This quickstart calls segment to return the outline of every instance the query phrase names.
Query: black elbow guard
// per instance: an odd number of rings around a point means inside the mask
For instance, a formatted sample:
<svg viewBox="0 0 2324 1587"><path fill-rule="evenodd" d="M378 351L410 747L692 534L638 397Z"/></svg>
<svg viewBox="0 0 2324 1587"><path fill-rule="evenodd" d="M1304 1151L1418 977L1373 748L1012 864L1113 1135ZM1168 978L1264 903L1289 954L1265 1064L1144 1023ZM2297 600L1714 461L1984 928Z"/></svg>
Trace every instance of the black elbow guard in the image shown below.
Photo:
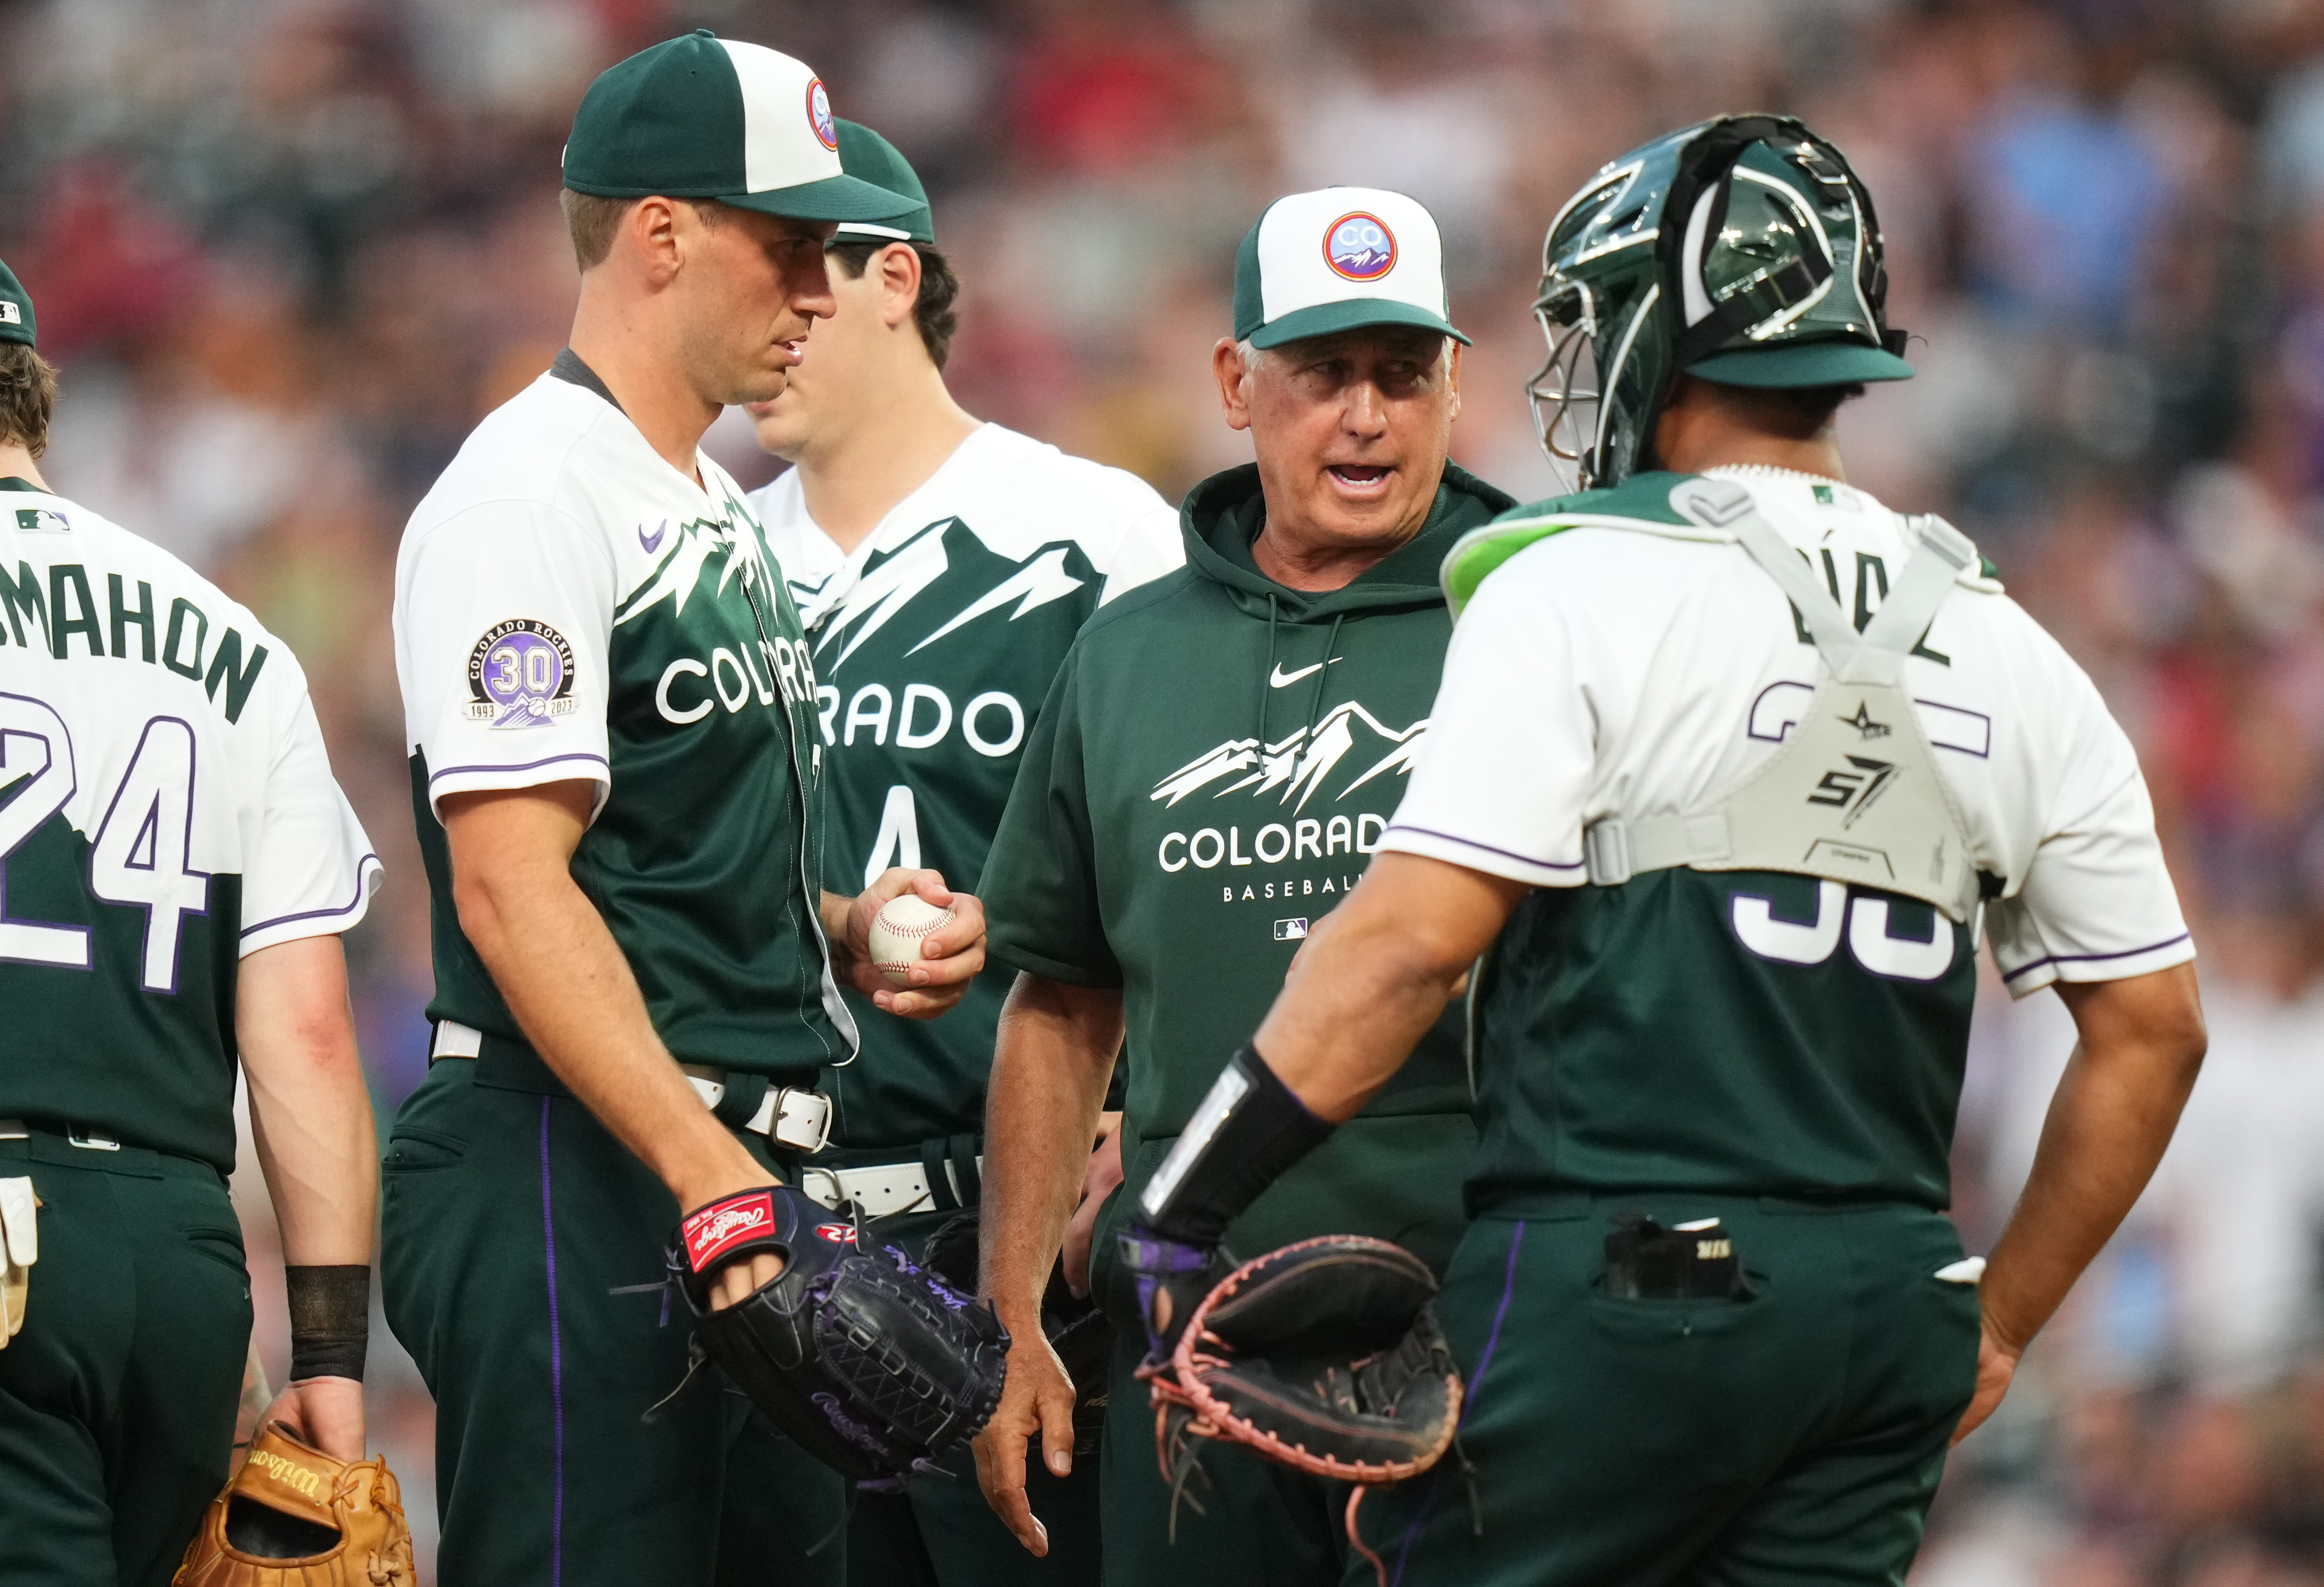
<svg viewBox="0 0 2324 1587"><path fill-rule="evenodd" d="M1190 1244L1215 1247L1228 1226L1277 1177L1332 1135L1334 1127L1314 1114L1281 1082L1252 1045L1245 1044L1230 1061L1140 1195L1138 1223L1159 1236Z"/></svg>

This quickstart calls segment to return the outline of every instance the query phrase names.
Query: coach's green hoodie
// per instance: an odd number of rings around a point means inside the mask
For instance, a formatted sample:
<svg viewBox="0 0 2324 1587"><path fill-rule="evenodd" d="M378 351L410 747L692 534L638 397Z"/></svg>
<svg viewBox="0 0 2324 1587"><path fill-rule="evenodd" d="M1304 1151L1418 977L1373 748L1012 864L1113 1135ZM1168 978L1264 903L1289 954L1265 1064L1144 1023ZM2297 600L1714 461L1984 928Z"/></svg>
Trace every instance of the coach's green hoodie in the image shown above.
<svg viewBox="0 0 2324 1587"><path fill-rule="evenodd" d="M995 959L1068 983L1123 989L1127 1025L1123 1190L1107 1210L1096 1247L1098 1290L1125 1326L1134 1313L1110 1278L1113 1230L1230 1056L1264 1018L1305 934L1355 884L1401 796L1434 699L1451 626L1436 580L1438 566L1456 539L1512 504L1506 494L1449 466L1425 527L1413 541L1337 592L1298 593L1261 575L1250 550L1264 516L1256 466L1243 466L1197 485L1181 508L1188 565L1100 611L1081 632L1055 680L1031 738L982 881ZM1346 1231L1397 1240L1441 1269L1462 1225L1461 1186L1475 1135L1457 1006L1430 1032L1402 1072L1359 1118L1267 1193L1228 1233L1231 1249L1249 1256L1307 1235Z"/></svg>

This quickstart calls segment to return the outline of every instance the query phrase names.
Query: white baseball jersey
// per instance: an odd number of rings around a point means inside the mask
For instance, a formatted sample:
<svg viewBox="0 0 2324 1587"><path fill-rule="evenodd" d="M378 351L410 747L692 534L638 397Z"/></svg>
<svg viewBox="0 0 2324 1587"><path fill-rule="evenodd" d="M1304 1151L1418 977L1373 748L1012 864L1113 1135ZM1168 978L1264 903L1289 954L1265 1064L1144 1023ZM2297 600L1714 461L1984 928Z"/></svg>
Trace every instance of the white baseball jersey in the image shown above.
<svg viewBox="0 0 2324 1587"><path fill-rule="evenodd" d="M680 1060L768 1075L808 1069L852 1056L854 1031L836 991L820 928L819 747L814 743L815 678L796 613L737 484L698 451L699 484L665 461L570 351L545 375L485 419L412 515L400 549L394 619L398 667L414 765L415 815L434 896L438 1051L476 1053L477 1032L516 1040L522 1035L458 925L439 806L448 794L578 780L595 785L595 808L571 866L627 956L659 1034Z"/></svg>
<svg viewBox="0 0 2324 1587"><path fill-rule="evenodd" d="M856 591L870 563L892 558L930 526L958 517L994 555L1021 565L1047 546L1073 543L1102 578L1096 604L1184 564L1177 512L1137 475L1064 453L1055 447L988 421L973 431L927 481L896 505L853 552L844 551L812 520L797 471L788 471L749 497L809 630L816 629ZM872 591L862 604L881 606L881 591Z"/></svg>
<svg viewBox="0 0 2324 1587"><path fill-rule="evenodd" d="M251 613L168 553L83 507L13 477L0 481L0 1005L9 1010L9 1057L0 1060L0 1116L93 1128L137 1144L203 1158L230 1172L234 1156L234 988L240 956L294 938L343 932L363 917L381 873L376 855L334 779L299 660Z"/></svg>
<svg viewBox="0 0 2324 1587"><path fill-rule="evenodd" d="M990 423L979 427L850 554L812 521L796 471L781 476L752 498L806 623L819 687L819 724L828 786L825 853L831 874L847 887L894 865L934 868L964 890L976 890L1033 721L1079 628L1104 602L1184 563L1178 515L1142 480ZM980 1130L994 1031L1008 978L988 974L971 986L961 1006L937 1022L862 1020L870 1056L826 1082L838 1104L835 1138L851 1146L904 1146Z"/></svg>
<svg viewBox="0 0 2324 1587"><path fill-rule="evenodd" d="M1379 845L1531 884L1480 973L1471 1001L1483 1139L1468 1188L1472 1208L1525 1216L1545 1193L1648 1187L1948 1204L1950 1144L1967 1047L1979 921L2011 991L2142 974L2186 962L2194 953L2161 855L2135 753L2083 671L1974 563L1961 573L1904 662L1899 692L1914 703L1986 901L1957 925L1929 901L1842 879L1810 862L1755 871L1678 864L1593 883L1583 833L1603 818L1651 825L1718 807L1818 709L1819 652L1789 598L1727 530L1701 527L1673 509L1676 475L1653 472L1622 485L1508 513L1447 560L1449 594L1467 595L1411 785ZM1748 487L1761 517L1803 557L1860 632L1917 547L1896 513L1844 484L1764 469L1712 470ZM1898 726L1839 713L1818 740L1849 751L1807 798L1819 805L1872 790Z"/></svg>
<svg viewBox="0 0 2324 1587"><path fill-rule="evenodd" d="M1550 888L1585 885L1582 830L1604 816L1635 818L1687 809L1738 782L1780 745L1814 689L1816 651L1800 641L1784 596L1724 531L1676 524L1640 529L1591 526L1584 521L1521 552L1487 578L1457 624L1439 699L1410 789L1381 844ZM2052 983L2135 976L2191 958L2194 952L2155 838L2151 804L2132 747L2083 670L1990 577L1972 577L1943 604L1905 672L1923 724L1969 825L1971 845L2002 889L1984 912L2002 977L2018 997ZM1849 486L1755 469L1711 469L1748 486L1763 514L1826 576L1861 625L1910 553L1900 517Z"/></svg>

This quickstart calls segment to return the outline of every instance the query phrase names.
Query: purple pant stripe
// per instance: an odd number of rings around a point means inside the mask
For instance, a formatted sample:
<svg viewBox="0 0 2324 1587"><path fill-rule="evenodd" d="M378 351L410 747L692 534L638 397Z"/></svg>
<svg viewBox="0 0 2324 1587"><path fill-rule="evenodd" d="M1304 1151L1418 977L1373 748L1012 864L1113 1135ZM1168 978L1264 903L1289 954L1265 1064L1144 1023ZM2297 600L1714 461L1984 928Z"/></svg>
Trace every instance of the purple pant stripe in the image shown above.
<svg viewBox="0 0 2324 1587"><path fill-rule="evenodd" d="M1513 1295L1516 1272L1526 1224L1522 1220L1515 1222L1506 1265L1504 1289L1464 1402L1459 1424L1464 1427L1480 1400L1486 1376L1499 1342ZM1429 1488L1418 1514L1407 1527L1398 1550L1390 1587L1401 1587L1404 1573L1417 1532L1432 1512L1442 1484L1441 1472Z"/></svg>
<svg viewBox="0 0 2324 1587"><path fill-rule="evenodd" d="M561 1375L561 1342L557 1278L557 1247L554 1231L550 1148L551 1097L541 1097L540 1134L541 1185L546 1259L553 1426L552 1469L552 1531L550 1544L551 1587L561 1587L562 1529L564 1502L564 1414Z"/></svg>

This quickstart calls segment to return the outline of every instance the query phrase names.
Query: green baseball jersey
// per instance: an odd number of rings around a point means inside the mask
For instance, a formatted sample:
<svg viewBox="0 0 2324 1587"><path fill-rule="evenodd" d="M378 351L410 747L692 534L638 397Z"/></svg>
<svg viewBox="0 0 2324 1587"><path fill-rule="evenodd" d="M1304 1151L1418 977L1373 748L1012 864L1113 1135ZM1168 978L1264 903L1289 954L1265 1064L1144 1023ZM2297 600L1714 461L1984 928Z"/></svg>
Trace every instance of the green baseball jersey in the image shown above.
<svg viewBox="0 0 2324 1587"><path fill-rule="evenodd" d="M83 507L13 477L0 480L0 1007L6 1008L9 1038L0 1052L0 1118L93 1129L126 1142L234 1167L236 969L241 955L286 941L343 931L362 917L379 876L378 862L332 776L300 662L246 609L164 551Z"/></svg>
<svg viewBox="0 0 2324 1587"><path fill-rule="evenodd" d="M807 625L816 674L826 799L822 846L828 874L845 890L892 866L935 868L957 890L978 892L989 847L1024 752L1029 725L1074 635L1089 615L1118 595L1183 563L1176 512L1144 482L990 423L972 433L930 478L896 506L851 555L813 522L796 472L783 475L751 499ZM831 1071L822 1087L835 1100L834 1140L844 1148L915 1148L927 1140L980 1133L998 1016L1012 978L1002 971L980 977L944 1020L911 1022L885 1017L852 988L844 989L864 1038L860 1061Z"/></svg>
<svg viewBox="0 0 2324 1587"><path fill-rule="evenodd" d="M816 912L821 887L814 666L794 607L737 485L699 453L700 484L669 466L568 352L557 367L484 420L412 516L399 554L394 621L419 831L431 890L437 987L429 1015L453 1027L513 1038L521 1034L458 923L438 806L450 794L583 780L596 785L595 807L571 871L627 957L658 1033L678 1060L789 1077L851 1054L854 1022L838 994Z"/></svg>
<svg viewBox="0 0 2324 1587"><path fill-rule="evenodd" d="M1729 531L1688 522L1669 503L1680 476L1658 472L1598 492L1517 510L1446 566L1456 586L1474 585L1449 651L1426 752L1382 845L1533 884L1489 956L1474 999L1484 1139L1471 1202L1521 1212L1531 1196L1580 1187L1849 1196L1943 1206L1981 934L2011 990L2148 973L2192 957L2134 752L2081 669L1978 567L1962 572L1904 664L1904 682L1985 886L1982 910L1958 926L1922 901L1802 872L1661 868L1611 886L1591 883L1583 833L1597 822L1696 815L1768 764L1813 706L1821 662L1795 609ZM1914 547L1904 518L1842 483L1766 468L1721 468L1814 570L1860 631L1877 611ZM1842 720L1853 754L1810 798L1821 804L1876 796L1897 725L1859 715Z"/></svg>
<svg viewBox="0 0 2324 1587"><path fill-rule="evenodd" d="M1042 710L985 872L991 953L1005 963L1066 983L1122 989L1127 1020L1124 1150L1129 1203L1201 1101L1222 1061L1260 1021L1309 929L1354 886L1388 826L1425 734L1450 622L1433 575L1454 540L1508 504L1508 497L1451 466L1417 539L1336 592L1294 592L1260 574L1250 550L1265 512L1255 466L1244 466L1200 484L1183 505L1188 566L1100 612L1078 637ZM1410 1240L1441 1260L1452 1233L1435 1214L1466 1165L1471 1106L1457 1011L1447 1011L1404 1070L1354 1123L1287 1176L1229 1236L1240 1250L1258 1250L1312 1233L1351 1231Z"/></svg>

